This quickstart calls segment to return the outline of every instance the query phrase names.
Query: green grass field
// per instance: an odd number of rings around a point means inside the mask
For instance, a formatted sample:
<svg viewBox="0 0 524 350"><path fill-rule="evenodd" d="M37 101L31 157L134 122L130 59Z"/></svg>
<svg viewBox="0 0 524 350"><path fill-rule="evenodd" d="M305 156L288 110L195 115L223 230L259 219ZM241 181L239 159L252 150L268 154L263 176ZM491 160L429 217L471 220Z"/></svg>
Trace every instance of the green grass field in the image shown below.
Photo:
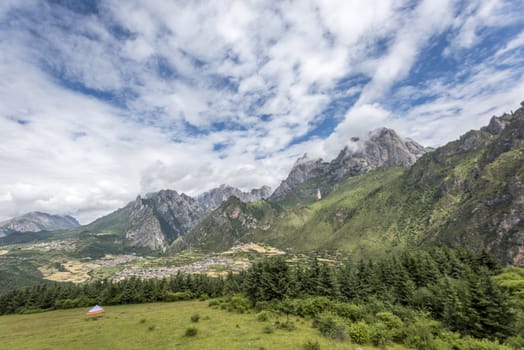
<svg viewBox="0 0 524 350"><path fill-rule="evenodd" d="M276 329L270 334L263 333L263 328L277 319L264 322L257 321L254 313L240 314L210 308L207 301L189 301L185 302L114 306L106 306L106 314L98 319L87 318L84 314L88 309L75 309L54 311L29 315L16 315L0 316L0 344L3 349L73 349L77 350L86 349L218 349L303 349L303 344L309 340L318 341L321 349L355 349L359 347L365 350L377 349L371 346L360 346L348 342L331 341L320 335L319 331L311 327L311 321L295 317L289 318L298 327L292 331ZM197 335L192 337L185 336L186 329L193 326L198 329ZM200 314L200 320L196 323L191 322L190 317L196 313ZM397 345L388 349L406 349ZM286 321L283 316L280 321Z"/></svg>

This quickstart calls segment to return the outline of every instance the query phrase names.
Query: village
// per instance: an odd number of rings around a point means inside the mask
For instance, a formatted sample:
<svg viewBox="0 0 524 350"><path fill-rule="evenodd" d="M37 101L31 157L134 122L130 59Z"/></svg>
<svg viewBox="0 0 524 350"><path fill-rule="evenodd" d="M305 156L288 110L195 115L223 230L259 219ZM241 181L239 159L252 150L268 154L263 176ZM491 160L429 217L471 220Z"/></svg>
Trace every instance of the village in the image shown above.
<svg viewBox="0 0 524 350"><path fill-rule="evenodd" d="M141 268L127 267L120 271L112 275L109 279L113 281L118 281L134 277L142 279L159 279L168 278L180 272L189 273L205 273L213 275L218 275L229 271L236 272L246 269L251 265L248 260L236 260L219 256L211 256L202 260L186 265L175 267L159 267Z"/></svg>

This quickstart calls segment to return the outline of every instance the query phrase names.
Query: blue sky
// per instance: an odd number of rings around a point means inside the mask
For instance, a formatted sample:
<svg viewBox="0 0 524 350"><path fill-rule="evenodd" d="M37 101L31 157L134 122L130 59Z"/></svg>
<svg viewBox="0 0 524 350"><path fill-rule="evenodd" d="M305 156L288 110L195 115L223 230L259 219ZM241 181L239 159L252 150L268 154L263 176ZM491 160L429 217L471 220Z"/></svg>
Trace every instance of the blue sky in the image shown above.
<svg viewBox="0 0 524 350"><path fill-rule="evenodd" d="M0 138L0 220L34 210L75 215L84 223L126 204L138 194L168 188L194 195L224 183L246 189L270 184L274 189L287 174L295 160L304 153L330 160L354 136L365 137L370 130L383 126L392 127L403 137L410 137L427 146L437 146L457 138L460 134L486 124L491 116L516 109L524 98L524 0L440 1L387 0L365 1L336 0L316 1L104 1L5 1L0 4Z"/></svg>

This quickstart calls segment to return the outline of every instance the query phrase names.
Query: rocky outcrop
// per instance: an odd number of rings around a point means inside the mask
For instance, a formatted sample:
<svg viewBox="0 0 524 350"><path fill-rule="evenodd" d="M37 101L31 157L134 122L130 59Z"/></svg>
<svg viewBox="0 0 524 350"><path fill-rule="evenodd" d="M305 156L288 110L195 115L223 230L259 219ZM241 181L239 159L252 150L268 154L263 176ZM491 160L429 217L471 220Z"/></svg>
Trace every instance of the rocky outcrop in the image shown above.
<svg viewBox="0 0 524 350"><path fill-rule="evenodd" d="M212 189L197 196L196 200L199 206L206 212L208 212L219 207L226 200L233 196L246 203L268 198L271 194L271 188L267 186L252 190L248 192L244 192L237 188L236 188L223 184L220 187Z"/></svg>
<svg viewBox="0 0 524 350"><path fill-rule="evenodd" d="M438 202L432 215L431 224L427 229L428 237L432 235L439 241L451 245L460 244L472 249L486 248L506 263L522 265L524 260L522 253L524 244L524 108L520 108L516 112L492 118L487 126L477 130L472 130L461 136L458 140L451 142L420 159L410 170L406 178L406 187L417 191L434 192L429 197Z"/></svg>
<svg viewBox="0 0 524 350"><path fill-rule="evenodd" d="M329 177L332 182L337 182L349 175L360 175L376 169L383 166L395 166L408 167L414 164L417 159L424 153L424 147L411 140L403 141L394 130L386 128L381 128L370 133L368 140L364 141L356 151L352 151L349 147L345 147L339 154L329 165Z"/></svg>
<svg viewBox="0 0 524 350"><path fill-rule="evenodd" d="M280 201L286 198L286 195L302 183L313 178L319 177L325 173L329 167L329 163L325 162L321 159L309 159L307 153L296 161L291 171L286 179L282 181L278 188L274 191L269 200L274 201Z"/></svg>
<svg viewBox="0 0 524 350"><path fill-rule="evenodd" d="M168 245L179 237L185 235L205 214L194 199L184 194L179 194L175 191L169 190L163 190L155 193L147 194L145 199L138 195L129 219L129 223L125 232L125 238L131 246L146 247L155 250L159 249L164 250Z"/></svg>
<svg viewBox="0 0 524 350"><path fill-rule="evenodd" d="M67 215L64 216L60 215L53 215L41 212L31 212L15 218L0 223L0 235L6 235L18 232L32 232L49 231L70 228L80 226L78 222L74 217Z"/></svg>
<svg viewBox="0 0 524 350"><path fill-rule="evenodd" d="M416 160L429 150L410 139L402 140L394 130L386 128L380 128L369 133L368 139L363 141L357 138L351 138L351 147L347 146L330 162L323 162L322 159L311 160L305 155L296 162L289 175L280 185L271 196L269 200L277 202L285 199L289 193L293 191L301 184L312 179L317 179L323 183L323 193L331 191L334 186L344 178L351 175L360 175L384 166L394 166L409 167L414 164ZM316 194L316 190L309 195ZM311 188L306 191L311 192Z"/></svg>
<svg viewBox="0 0 524 350"><path fill-rule="evenodd" d="M245 203L236 197L232 196L221 204L220 207L210 213L185 236L173 244L172 251L175 252L191 247L205 251L220 251L229 248L235 244L242 238L247 238L249 232L259 231L264 232L270 229L271 225L271 221L275 214L274 210L268 202L263 200L256 203Z"/></svg>
<svg viewBox="0 0 524 350"><path fill-rule="evenodd" d="M159 221L155 214L153 207L144 203L140 195L136 199L135 203L129 219L128 227L125 233L125 238L129 241L131 246L146 247L154 250L159 249L164 249L167 244L167 240L163 232Z"/></svg>

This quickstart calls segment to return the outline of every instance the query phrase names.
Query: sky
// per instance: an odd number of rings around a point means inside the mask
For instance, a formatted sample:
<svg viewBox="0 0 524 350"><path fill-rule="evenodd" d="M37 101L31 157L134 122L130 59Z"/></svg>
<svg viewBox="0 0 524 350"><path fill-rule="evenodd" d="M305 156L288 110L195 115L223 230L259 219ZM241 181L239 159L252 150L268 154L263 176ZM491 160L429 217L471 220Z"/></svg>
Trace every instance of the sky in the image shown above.
<svg viewBox="0 0 524 350"><path fill-rule="evenodd" d="M85 224L128 203L138 195L167 188L194 195L225 183L245 190L266 185L276 188L303 152L329 161L355 136L365 137L370 130L384 126L393 128L403 137L409 137L426 146L438 146L455 139L468 130L486 125L491 117L517 109L524 98L524 0L481 0L477 1L429 0L293 0L271 1L65 0L33 1L2 0L0 10L0 220L36 210L60 214L71 214Z"/></svg>

